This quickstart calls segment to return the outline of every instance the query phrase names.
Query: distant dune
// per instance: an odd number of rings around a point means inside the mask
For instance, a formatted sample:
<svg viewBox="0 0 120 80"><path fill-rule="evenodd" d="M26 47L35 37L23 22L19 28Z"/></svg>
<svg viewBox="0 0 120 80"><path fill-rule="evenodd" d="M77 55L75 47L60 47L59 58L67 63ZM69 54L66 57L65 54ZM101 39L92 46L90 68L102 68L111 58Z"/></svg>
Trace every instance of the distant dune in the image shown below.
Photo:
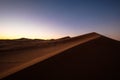
<svg viewBox="0 0 120 80"><path fill-rule="evenodd" d="M120 65L120 42L106 37L94 32L83 35L75 37L68 37L55 40L45 41L47 42L42 41L43 45L41 46L40 47L41 42L39 41L34 43L34 41L30 42L29 45L34 44L36 45L29 47L27 42L25 45L24 45L25 47L27 43L27 48L23 48L19 47L16 50L16 47L7 49L6 46L5 45L9 46L7 43L3 45L6 49L0 48L0 78L3 80L118 80L118 79L120 75L120 69L119 71ZM11 47L14 46L13 43L10 43ZM20 42L15 44L20 45ZM22 45L24 44L23 42Z"/></svg>

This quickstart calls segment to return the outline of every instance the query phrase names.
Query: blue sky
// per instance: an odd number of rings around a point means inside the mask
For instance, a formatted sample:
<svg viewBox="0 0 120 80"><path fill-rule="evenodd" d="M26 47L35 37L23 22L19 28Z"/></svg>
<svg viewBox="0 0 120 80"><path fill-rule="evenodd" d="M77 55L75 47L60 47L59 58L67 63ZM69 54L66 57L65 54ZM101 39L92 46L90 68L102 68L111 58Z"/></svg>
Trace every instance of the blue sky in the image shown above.
<svg viewBox="0 0 120 80"><path fill-rule="evenodd" d="M9 39L25 37L30 38L42 38L44 39L57 38L65 36L75 36L91 32L97 32L99 33L115 39L120 40L120 0L1 0L0 3L0 38L5 38L3 39L9 38Z"/></svg>

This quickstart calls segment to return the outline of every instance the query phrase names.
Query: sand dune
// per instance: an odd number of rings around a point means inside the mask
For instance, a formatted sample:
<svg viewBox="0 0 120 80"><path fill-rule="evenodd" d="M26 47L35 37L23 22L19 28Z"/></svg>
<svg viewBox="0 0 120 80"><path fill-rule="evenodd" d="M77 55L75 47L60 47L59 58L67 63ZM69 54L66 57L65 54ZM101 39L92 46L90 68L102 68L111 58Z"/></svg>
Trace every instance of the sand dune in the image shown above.
<svg viewBox="0 0 120 80"><path fill-rule="evenodd" d="M120 66L118 66L119 64L120 58L119 60L120 54L120 43L111 39L108 38L100 35L96 33L90 33L88 34L71 38L68 38L64 40L53 40L55 41L49 43L47 46L42 48L37 46L38 47L35 46L26 50L24 49L23 51L22 49L6 51L1 51L2 53L0 57L0 78L4 80L59 80L76 80L74 79L81 80L107 80L118 78L116 77L120 75L118 73L119 71L118 70Z"/></svg>

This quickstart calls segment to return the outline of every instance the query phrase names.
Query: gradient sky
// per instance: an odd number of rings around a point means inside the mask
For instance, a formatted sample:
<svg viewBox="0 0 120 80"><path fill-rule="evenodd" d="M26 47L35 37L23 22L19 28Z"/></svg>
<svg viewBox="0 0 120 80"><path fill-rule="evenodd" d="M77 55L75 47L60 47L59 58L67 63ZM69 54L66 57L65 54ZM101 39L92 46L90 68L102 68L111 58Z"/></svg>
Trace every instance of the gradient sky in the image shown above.
<svg viewBox="0 0 120 80"><path fill-rule="evenodd" d="M40 38L44 39L57 38L65 36L75 36L91 32L97 32L101 34L105 35L111 38L113 38L117 40L120 40L120 0L0 0L0 39L14 39L23 37L30 38Z"/></svg>

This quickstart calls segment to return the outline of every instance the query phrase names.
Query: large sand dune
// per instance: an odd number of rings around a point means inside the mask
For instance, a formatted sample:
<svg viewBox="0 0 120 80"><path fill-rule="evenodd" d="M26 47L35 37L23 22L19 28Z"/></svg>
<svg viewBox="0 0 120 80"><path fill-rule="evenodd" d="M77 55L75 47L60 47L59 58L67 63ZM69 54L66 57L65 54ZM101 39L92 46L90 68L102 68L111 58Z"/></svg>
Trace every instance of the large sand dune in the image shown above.
<svg viewBox="0 0 120 80"><path fill-rule="evenodd" d="M113 40L100 35L95 33L91 33L82 36L78 36L73 38L69 38L60 40L55 40L49 43L48 42L46 46L43 47L41 46L26 47L28 48L26 49L13 48L12 50L9 49L5 50L1 50L0 57L0 78L4 80L59 80L76 80L74 79L81 80L108 80L117 78L117 76L119 76L118 70L120 66L118 66L119 64L120 58L119 60L120 54L120 46L119 42Z"/></svg>

